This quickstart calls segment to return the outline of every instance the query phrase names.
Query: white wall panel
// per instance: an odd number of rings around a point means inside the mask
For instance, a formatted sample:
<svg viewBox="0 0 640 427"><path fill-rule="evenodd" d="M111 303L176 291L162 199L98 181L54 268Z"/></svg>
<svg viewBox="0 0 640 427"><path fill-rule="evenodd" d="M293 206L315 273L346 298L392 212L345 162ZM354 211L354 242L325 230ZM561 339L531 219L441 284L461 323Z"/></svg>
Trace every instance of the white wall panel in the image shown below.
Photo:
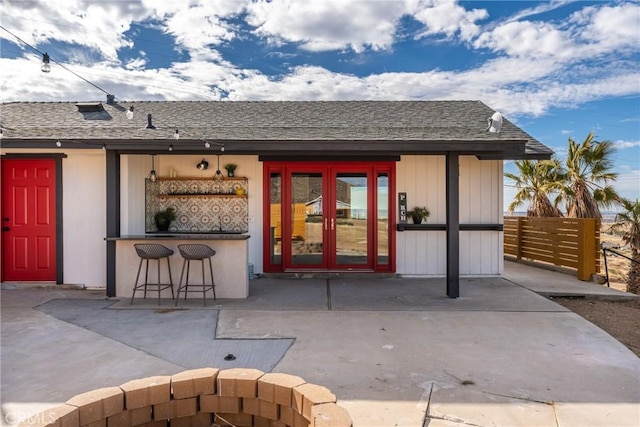
<svg viewBox="0 0 640 427"><path fill-rule="evenodd" d="M82 284L89 287L106 287L106 244L104 240L106 233L106 166L104 150L74 150L65 151L68 157L62 160L63 182L63 219L64 283L69 284Z"/></svg>
<svg viewBox="0 0 640 427"><path fill-rule="evenodd" d="M461 156L460 161L460 224L494 224L502 222L502 161L481 161L473 156ZM446 223L446 175L445 156L402 156L401 162L397 166L397 192L407 192L408 208L418 205L425 205L431 212L428 223L441 224ZM404 275L429 276L444 276L446 272L446 233L442 231L406 231L397 233L397 273ZM462 275L495 275L502 273L502 233L495 231L460 231L460 271Z"/></svg>

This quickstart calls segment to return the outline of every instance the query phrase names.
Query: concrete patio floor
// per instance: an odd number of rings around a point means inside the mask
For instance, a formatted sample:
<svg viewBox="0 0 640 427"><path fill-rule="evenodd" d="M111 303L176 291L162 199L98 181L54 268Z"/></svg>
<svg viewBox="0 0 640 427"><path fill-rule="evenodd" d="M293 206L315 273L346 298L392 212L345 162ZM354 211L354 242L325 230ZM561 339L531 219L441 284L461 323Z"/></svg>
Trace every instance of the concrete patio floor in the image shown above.
<svg viewBox="0 0 640 427"><path fill-rule="evenodd" d="M507 262L503 278L461 279L461 299L446 298L444 279L254 279L248 300L211 300L205 309L200 300L181 301L175 310L172 301L138 300L131 306L127 298L106 299L103 291L4 286L1 295L1 390L3 425L66 400L76 394L100 387L119 385L131 379L176 373L193 367L212 366L223 369L240 366L293 374L331 389L351 415L356 427L401 426L413 427L514 426L638 426L640 422L640 359L615 339L586 320L530 290L548 294L595 295L608 298L634 297L599 285L581 282L565 274ZM237 357L232 361L223 360L230 353Z"/></svg>

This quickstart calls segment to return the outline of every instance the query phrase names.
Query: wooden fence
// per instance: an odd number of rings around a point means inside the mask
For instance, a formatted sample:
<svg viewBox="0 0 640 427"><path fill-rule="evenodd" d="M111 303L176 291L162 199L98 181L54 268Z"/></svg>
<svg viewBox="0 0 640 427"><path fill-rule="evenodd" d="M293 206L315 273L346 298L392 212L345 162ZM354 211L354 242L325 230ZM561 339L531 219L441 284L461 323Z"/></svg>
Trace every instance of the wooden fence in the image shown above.
<svg viewBox="0 0 640 427"><path fill-rule="evenodd" d="M512 256L519 260L523 259L546 263L551 265L576 269L578 279L585 281L590 281L593 274L600 272L600 219L552 218L542 218L510 216L504 218L504 250L505 256Z"/></svg>

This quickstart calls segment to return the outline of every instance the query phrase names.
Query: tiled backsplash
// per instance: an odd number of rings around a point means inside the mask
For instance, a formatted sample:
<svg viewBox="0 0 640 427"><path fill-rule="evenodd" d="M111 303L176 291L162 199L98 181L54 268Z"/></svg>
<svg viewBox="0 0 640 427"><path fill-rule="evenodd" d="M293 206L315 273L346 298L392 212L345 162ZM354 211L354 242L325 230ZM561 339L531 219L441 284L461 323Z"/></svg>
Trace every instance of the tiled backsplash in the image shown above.
<svg viewBox="0 0 640 427"><path fill-rule="evenodd" d="M145 217L145 232L157 232L154 217L156 212L171 207L175 208L177 219L170 224L169 232L246 232L248 228L248 181L244 178L226 178L222 180L187 178L163 178L153 182L147 179L145 183L146 210ZM239 190L245 194L240 195L236 194Z"/></svg>

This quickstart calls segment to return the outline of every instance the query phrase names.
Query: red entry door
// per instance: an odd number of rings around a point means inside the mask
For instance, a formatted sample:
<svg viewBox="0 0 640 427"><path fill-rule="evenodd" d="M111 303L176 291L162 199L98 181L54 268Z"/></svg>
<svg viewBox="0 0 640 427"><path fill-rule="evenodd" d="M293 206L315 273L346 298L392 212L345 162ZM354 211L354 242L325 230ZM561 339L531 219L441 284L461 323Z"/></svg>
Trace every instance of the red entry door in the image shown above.
<svg viewBox="0 0 640 427"><path fill-rule="evenodd" d="M264 234L269 237L265 251L265 271L270 272L280 271L291 272L302 270L311 271L364 271L385 272L393 270L391 241L392 235L392 209L390 175L394 165L390 162L282 162L265 163L268 184L265 196L268 228Z"/></svg>
<svg viewBox="0 0 640 427"><path fill-rule="evenodd" d="M3 281L56 281L56 185L55 160L43 159L2 159L2 241Z"/></svg>

